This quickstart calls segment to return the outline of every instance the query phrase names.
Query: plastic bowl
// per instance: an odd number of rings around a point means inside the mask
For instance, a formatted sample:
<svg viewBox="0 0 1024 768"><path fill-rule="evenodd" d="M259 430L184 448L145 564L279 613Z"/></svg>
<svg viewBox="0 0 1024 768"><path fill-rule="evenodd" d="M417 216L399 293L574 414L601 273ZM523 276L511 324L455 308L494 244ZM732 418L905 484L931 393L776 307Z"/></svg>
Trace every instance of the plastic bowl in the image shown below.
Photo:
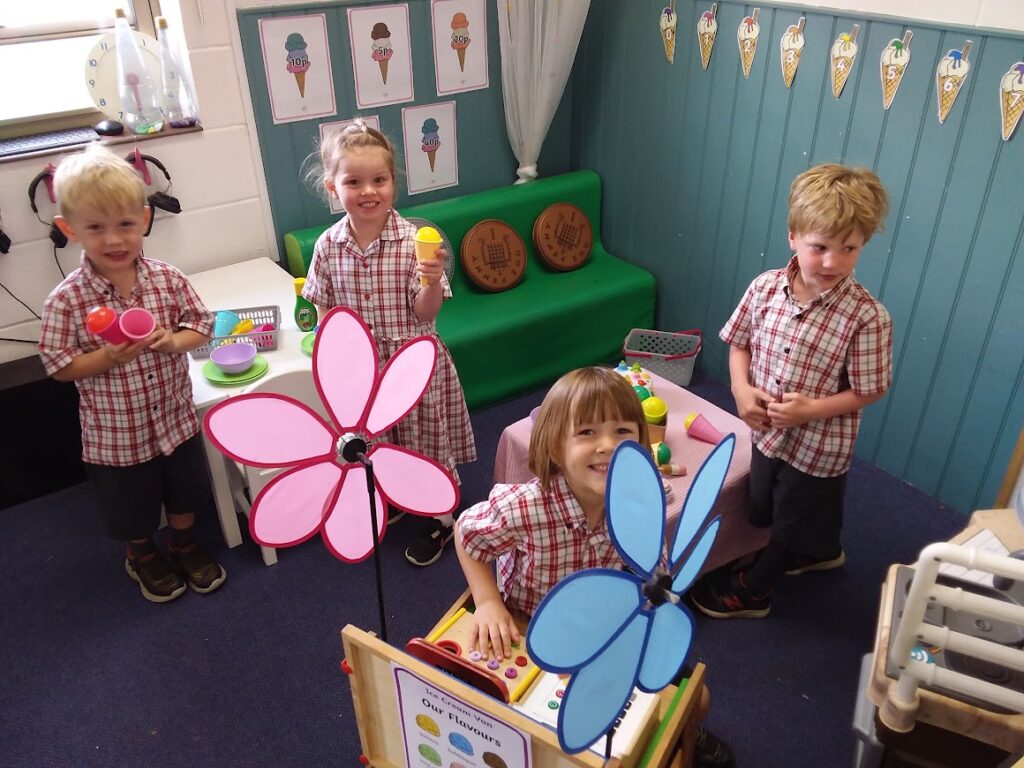
<svg viewBox="0 0 1024 768"><path fill-rule="evenodd" d="M254 365L257 350L254 345L246 343L229 343L217 347L210 353L210 358L221 371L226 374L237 374L245 372Z"/></svg>

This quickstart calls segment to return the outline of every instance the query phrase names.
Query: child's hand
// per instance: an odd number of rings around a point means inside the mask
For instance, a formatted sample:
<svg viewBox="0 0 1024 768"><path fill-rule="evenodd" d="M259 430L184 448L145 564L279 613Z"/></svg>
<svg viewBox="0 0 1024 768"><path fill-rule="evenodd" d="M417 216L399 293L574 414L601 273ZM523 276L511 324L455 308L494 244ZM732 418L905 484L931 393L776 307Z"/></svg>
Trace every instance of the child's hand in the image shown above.
<svg viewBox="0 0 1024 768"><path fill-rule="evenodd" d="M500 600L492 600L476 606L469 637L469 649L478 651L485 659L489 658L489 648L493 648L495 657L510 658L512 649L511 643L520 641L520 634L511 615Z"/></svg>
<svg viewBox="0 0 1024 768"><path fill-rule="evenodd" d="M788 428L800 426L816 419L814 408L815 399L796 393L792 392L784 394L781 401L769 403L767 413L773 427L782 428Z"/></svg>
<svg viewBox="0 0 1024 768"><path fill-rule="evenodd" d="M129 362L137 358L147 347L148 337L135 343L105 344L102 349L113 365L118 365Z"/></svg>
<svg viewBox="0 0 1024 768"><path fill-rule="evenodd" d="M156 351L167 353L174 353L178 352L176 341L173 330L159 327L143 341L147 344L149 349Z"/></svg>
<svg viewBox="0 0 1024 768"><path fill-rule="evenodd" d="M768 409L774 401L773 397L768 393L753 387L748 386L733 394L736 400L738 414L745 424L755 431L764 431L772 427L774 423L770 418Z"/></svg>
<svg viewBox="0 0 1024 768"><path fill-rule="evenodd" d="M447 254L445 250L439 248L436 252L437 258L421 262L417 261L416 272L416 276L432 285L440 281L441 277L444 273L444 265Z"/></svg>

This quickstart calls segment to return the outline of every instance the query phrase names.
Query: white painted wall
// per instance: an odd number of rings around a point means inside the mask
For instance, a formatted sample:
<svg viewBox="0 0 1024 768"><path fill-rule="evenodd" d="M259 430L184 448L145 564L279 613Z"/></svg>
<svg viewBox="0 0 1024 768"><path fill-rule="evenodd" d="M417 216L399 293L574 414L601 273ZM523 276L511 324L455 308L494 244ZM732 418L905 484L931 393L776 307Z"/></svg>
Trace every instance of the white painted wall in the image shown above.
<svg viewBox="0 0 1024 768"><path fill-rule="evenodd" d="M172 23L178 18L188 44L204 131L138 143L141 150L162 160L173 177L172 194L180 199L183 212L176 216L160 211L145 248L147 255L173 264L188 274L261 256L278 257L247 85L244 78L233 0L163 0L161 7ZM46 226L40 224L28 206L27 187L48 161L58 162L59 155L0 164L0 212L3 228L15 243L7 255L0 254L0 281L38 313L45 298L61 278L54 261ZM0 336L38 340L39 323L20 305L0 290ZM0 363L37 354L34 346L0 342ZM72 245L57 251L65 273L76 267L81 250ZM49 221L55 212L41 184L36 197L42 217ZM153 167L154 190L164 183L162 175ZM118 154L131 152L132 144L112 147Z"/></svg>
<svg viewBox="0 0 1024 768"><path fill-rule="evenodd" d="M978 27L984 29L1024 32L1024 0L829 0L825 2L791 2L779 0L772 5L788 5L832 11L849 12L859 15L892 17L946 24Z"/></svg>

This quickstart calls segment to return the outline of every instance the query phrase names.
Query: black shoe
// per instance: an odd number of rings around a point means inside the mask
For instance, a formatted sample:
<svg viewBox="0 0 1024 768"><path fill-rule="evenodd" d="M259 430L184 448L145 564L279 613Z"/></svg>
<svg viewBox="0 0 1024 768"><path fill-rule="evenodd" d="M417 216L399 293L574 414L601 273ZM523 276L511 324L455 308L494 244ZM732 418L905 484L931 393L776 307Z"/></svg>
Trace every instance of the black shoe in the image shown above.
<svg viewBox="0 0 1024 768"><path fill-rule="evenodd" d="M735 764L735 758L730 747L709 730L699 727L695 743L693 763L696 768L732 768Z"/></svg>
<svg viewBox="0 0 1024 768"><path fill-rule="evenodd" d="M197 593L209 593L219 588L226 579L226 571L209 557L194 540L179 548L175 547L172 542L168 544L168 552L171 560L180 574L186 579L189 587Z"/></svg>
<svg viewBox="0 0 1024 768"><path fill-rule="evenodd" d="M125 569L129 576L138 584L143 595L149 601L158 603L167 602L179 597L185 592L186 586L183 580L171 567L159 552L155 550L135 559L129 555L125 561Z"/></svg>
<svg viewBox="0 0 1024 768"><path fill-rule="evenodd" d="M728 581L707 583L694 587L690 593L690 600L696 608L706 615L715 618L764 618L771 610L771 591L766 592L762 595L753 595L744 584L742 573L736 573Z"/></svg>
<svg viewBox="0 0 1024 768"><path fill-rule="evenodd" d="M388 513L387 522L389 526L395 523L407 515L407 513L403 510L388 504L387 509Z"/></svg>
<svg viewBox="0 0 1024 768"><path fill-rule="evenodd" d="M451 540L453 533L453 526L446 525L437 519L430 519L421 531L415 542L406 549L405 554L406 558L411 564L419 566L429 566L439 559L447 542Z"/></svg>
<svg viewBox="0 0 1024 768"><path fill-rule="evenodd" d="M824 560L815 560L810 558L795 556L787 565L785 575L790 576L796 576L807 572L818 571L825 571L841 567L846 561L844 550L840 550L838 556Z"/></svg>

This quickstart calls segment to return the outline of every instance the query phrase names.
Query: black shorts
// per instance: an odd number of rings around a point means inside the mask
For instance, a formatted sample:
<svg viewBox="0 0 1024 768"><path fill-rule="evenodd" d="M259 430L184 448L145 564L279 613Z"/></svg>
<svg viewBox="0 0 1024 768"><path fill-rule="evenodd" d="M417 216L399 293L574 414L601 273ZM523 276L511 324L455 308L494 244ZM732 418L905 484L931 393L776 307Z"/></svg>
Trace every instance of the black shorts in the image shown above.
<svg viewBox="0 0 1024 768"><path fill-rule="evenodd" d="M832 477L816 477L796 469L783 460L765 457L756 447L752 449L750 479L750 523L759 528L772 527L772 537L784 545L790 552L820 560L835 557L841 549L840 534L842 526L844 497L847 473Z"/></svg>
<svg viewBox="0 0 1024 768"><path fill-rule="evenodd" d="M139 540L151 537L159 527L161 506L170 514L200 513L209 503L211 494L201 433L180 444L169 456L162 455L137 465L118 467L85 463L85 469L96 491L108 534L111 538L123 541Z"/></svg>

